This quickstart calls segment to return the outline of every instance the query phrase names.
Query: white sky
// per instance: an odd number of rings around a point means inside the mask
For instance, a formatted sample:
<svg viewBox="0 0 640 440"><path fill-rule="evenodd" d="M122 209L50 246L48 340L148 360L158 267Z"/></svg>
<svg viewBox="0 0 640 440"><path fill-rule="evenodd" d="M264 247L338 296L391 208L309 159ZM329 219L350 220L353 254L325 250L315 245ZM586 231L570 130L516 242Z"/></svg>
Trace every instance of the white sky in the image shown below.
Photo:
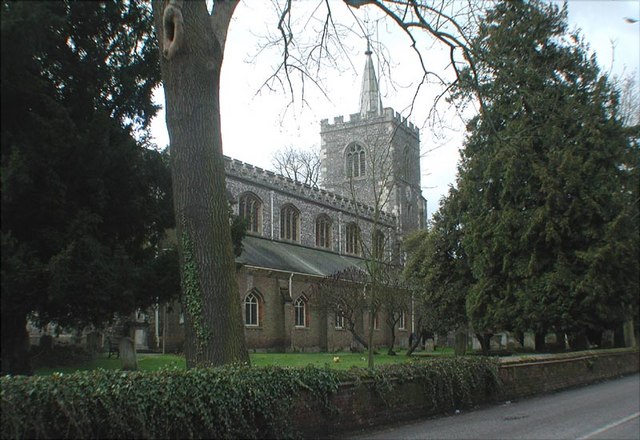
<svg viewBox="0 0 640 440"><path fill-rule="evenodd" d="M281 59L281 47L273 47L260 51L265 35L277 33L278 13L269 0L244 0L237 8L229 31L221 82L221 109L223 148L226 155L263 168L271 169L271 158L274 152L287 146L305 149L320 145L319 120L358 112L360 83L365 60L363 53L367 43L350 12L341 2L331 1L335 22L344 24L342 42L345 53L336 60L336 65L320 69L319 76L327 97L307 81L304 88L305 103L302 103L302 83L294 83L294 100L281 88L271 91L261 88ZM594 51L603 70L619 75L640 72L640 23L629 24L623 18L640 19L640 1L573 1L568 2L570 28L581 28L581 33ZM440 91L440 85L423 85L409 119L421 128L421 162L423 195L427 198L429 216L437 209L439 200L455 178L458 153L464 138L464 126L461 118L450 109L442 108L443 125L434 123L429 114L434 98ZM374 46L374 52L387 51L388 67L377 66L384 107L391 107L406 116L421 75L420 66L407 38L397 29L384 23L374 24L379 14L370 10L355 12L359 18L368 22L376 40L382 41L383 46ZM303 46L305 37L312 38L320 23L309 19L320 0L302 0L293 4L293 13L303 31L297 44ZM427 68L446 77L451 74L446 68L448 60L446 52L427 41L419 40ZM165 115L162 110L151 124L155 143L162 148L169 143L165 125ZM160 91L157 99L164 105L164 97Z"/></svg>

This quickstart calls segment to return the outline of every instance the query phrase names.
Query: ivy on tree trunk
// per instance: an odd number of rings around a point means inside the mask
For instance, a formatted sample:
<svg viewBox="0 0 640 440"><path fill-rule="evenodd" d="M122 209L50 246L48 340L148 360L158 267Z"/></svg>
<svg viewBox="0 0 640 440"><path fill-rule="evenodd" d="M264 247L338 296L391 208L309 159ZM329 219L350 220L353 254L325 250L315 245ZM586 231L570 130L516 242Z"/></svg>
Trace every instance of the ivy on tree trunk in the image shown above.
<svg viewBox="0 0 640 440"><path fill-rule="evenodd" d="M153 2L156 31L160 43L162 76L166 101L167 128L169 133L174 203L182 282L182 301L185 312L185 354L188 367L220 365L236 362L249 363L244 335L229 221L221 135L219 90L225 38L229 20L237 2L216 5L210 15L205 2L185 1Z"/></svg>

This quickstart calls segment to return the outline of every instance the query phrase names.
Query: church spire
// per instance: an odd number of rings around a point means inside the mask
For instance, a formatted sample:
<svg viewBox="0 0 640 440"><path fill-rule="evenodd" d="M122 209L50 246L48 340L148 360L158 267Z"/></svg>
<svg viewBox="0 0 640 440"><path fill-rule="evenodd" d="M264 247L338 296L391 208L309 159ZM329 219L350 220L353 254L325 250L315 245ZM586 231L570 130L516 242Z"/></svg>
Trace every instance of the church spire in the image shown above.
<svg viewBox="0 0 640 440"><path fill-rule="evenodd" d="M366 60L362 84L360 99L360 111L361 117L366 118L367 116L372 114L377 116L382 114L382 104L378 81L377 80L374 66L372 60L369 39L367 38Z"/></svg>

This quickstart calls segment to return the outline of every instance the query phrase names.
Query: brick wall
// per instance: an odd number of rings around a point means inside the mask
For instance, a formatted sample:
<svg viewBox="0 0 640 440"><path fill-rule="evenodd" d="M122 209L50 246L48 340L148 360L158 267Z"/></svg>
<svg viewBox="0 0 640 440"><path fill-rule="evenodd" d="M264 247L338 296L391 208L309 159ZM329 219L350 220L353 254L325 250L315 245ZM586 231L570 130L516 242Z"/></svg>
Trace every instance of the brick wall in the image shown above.
<svg viewBox="0 0 640 440"><path fill-rule="evenodd" d="M550 392L574 386L581 385L625 374L639 371L639 362L638 351L621 350L619 351L607 351L600 353L596 351L554 355L547 358L527 359L511 362L507 360L500 367L500 377L503 383L503 399L510 399Z"/></svg>
<svg viewBox="0 0 640 440"><path fill-rule="evenodd" d="M401 383L396 383L393 390L386 393L384 399L374 390L370 390L365 383L355 384L342 384L338 391L331 399L331 403L337 408L336 412L329 413L323 408L308 406L304 403L307 399L302 395L294 419L295 428L301 432L304 438L324 437L333 434L431 416L437 414L432 405L429 396L424 395L416 385L408 381ZM639 353L637 349L618 349L555 355L531 356L525 359L505 360L498 371L504 386L499 401L540 394L632 373L639 371Z"/></svg>

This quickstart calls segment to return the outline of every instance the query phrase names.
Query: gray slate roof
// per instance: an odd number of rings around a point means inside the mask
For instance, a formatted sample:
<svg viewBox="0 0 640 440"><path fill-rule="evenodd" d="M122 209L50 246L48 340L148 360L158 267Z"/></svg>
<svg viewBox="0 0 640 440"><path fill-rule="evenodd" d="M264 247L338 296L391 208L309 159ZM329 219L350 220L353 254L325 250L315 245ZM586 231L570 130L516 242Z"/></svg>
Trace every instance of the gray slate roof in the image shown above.
<svg viewBox="0 0 640 440"><path fill-rule="evenodd" d="M318 249L310 248L295 244L280 242L254 236L248 235L243 239L243 253L237 258L235 262L250 266L287 272L292 272L317 276L326 276L353 266L363 269L365 264L362 259L340 255L335 253Z"/></svg>

